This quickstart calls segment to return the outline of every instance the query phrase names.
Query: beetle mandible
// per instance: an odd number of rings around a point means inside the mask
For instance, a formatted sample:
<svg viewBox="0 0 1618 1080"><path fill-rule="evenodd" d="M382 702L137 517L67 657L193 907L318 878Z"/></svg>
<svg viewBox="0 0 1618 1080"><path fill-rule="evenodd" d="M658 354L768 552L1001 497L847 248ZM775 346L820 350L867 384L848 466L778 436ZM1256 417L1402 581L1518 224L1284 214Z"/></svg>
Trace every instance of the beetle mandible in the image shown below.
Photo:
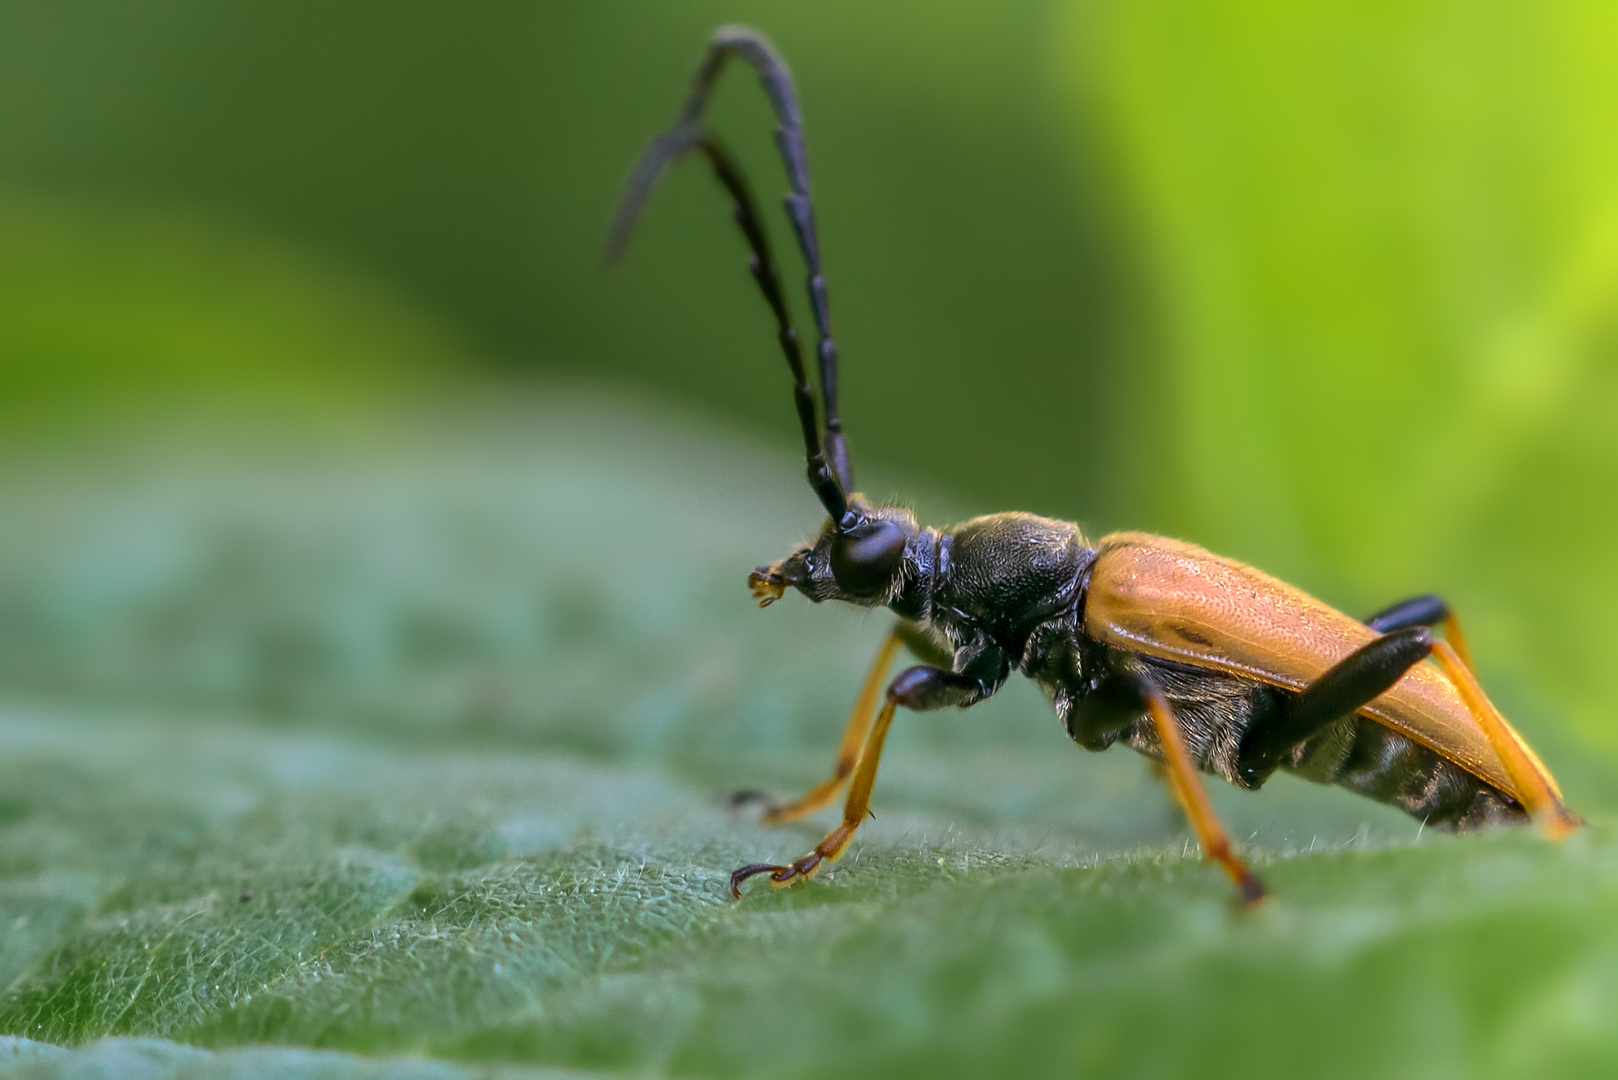
<svg viewBox="0 0 1618 1080"><path fill-rule="evenodd" d="M751 249L750 270L775 318L805 445L808 482L828 516L815 542L749 574L749 585L762 608L794 588L812 600L888 608L898 616L855 702L831 777L797 800L767 805L765 821L791 821L828 805L848 785L843 820L812 851L789 865L753 864L731 874L731 892L758 873L780 887L807 878L843 851L866 816L883 743L896 711L970 707L997 692L1015 668L1043 688L1073 741L1097 752L1119 741L1159 761L1208 858L1223 867L1248 904L1262 900L1265 888L1235 852L1211 807L1198 771L1256 790L1278 768L1394 805L1435 828L1458 830L1532 818L1553 838L1579 827L1549 772L1477 684L1456 617L1438 596L1414 597L1360 622L1251 567L1179 541L1140 533L1117 533L1089 542L1076 524L1023 513L985 515L943 530L921 526L906 509L874 505L857 493L837 405L837 363L810 194L801 117L792 76L767 37L732 25L715 32L676 124L653 140L631 173L609 234L608 260L620 257L645 199L666 167L689 153L701 153L731 198L733 215ZM736 56L756 70L779 124L774 136L790 185L784 204L808 272L808 296L818 338L819 411L756 202L735 159L702 118L721 69ZM924 661L882 684L901 645Z"/></svg>

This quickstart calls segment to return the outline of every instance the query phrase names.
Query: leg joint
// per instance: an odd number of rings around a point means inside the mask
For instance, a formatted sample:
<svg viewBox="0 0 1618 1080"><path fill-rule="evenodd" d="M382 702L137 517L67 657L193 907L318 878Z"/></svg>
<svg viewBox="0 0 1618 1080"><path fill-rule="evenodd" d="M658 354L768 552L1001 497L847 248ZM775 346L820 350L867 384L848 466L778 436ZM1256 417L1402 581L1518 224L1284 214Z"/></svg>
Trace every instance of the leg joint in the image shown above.
<svg viewBox="0 0 1618 1080"><path fill-rule="evenodd" d="M988 696L989 691L980 680L939 668L923 665L918 665L905 669L888 686L886 698L889 703L917 711L928 711L953 705L960 706L969 705Z"/></svg>

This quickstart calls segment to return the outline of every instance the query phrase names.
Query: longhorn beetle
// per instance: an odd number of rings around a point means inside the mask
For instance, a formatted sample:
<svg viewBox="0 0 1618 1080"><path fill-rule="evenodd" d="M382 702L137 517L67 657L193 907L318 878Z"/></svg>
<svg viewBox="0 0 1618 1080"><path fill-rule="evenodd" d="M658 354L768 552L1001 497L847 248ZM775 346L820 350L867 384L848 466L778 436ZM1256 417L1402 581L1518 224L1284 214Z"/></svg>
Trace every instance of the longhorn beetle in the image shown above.
<svg viewBox="0 0 1618 1080"><path fill-rule="evenodd" d="M677 122L652 142L631 172L608 238L608 261L620 258L643 203L665 168L689 153L701 153L732 200L732 213L751 249L750 270L776 320L806 451L808 481L828 516L815 542L748 576L761 608L794 588L812 600L888 608L898 616L858 694L831 777L796 800L766 806L765 821L788 822L824 807L848 784L843 820L812 851L789 865L753 864L731 874L731 892L758 873L780 887L807 878L845 849L867 813L880 754L896 709L966 708L993 695L1016 668L1043 688L1073 741L1096 752L1120 741L1159 761L1208 858L1219 863L1249 904L1262 900L1265 888L1233 851L1196 772L1212 773L1243 789L1258 789L1277 768L1396 806L1433 827L1457 830L1532 818L1553 838L1579 827L1546 767L1487 699L1476 681L1456 617L1437 595L1409 599L1360 622L1251 567L1180 541L1129 531L1088 541L1075 524L1022 513L985 515L944 530L923 526L905 509L871 504L857 492L837 406L837 364L810 194L802 123L793 79L772 44L755 30L724 26L713 36ZM818 336L819 412L757 206L736 160L702 119L721 70L733 55L755 68L779 124L774 136L791 187L784 205L808 271L808 297ZM903 671L882 689L887 670L902 644L926 662Z"/></svg>

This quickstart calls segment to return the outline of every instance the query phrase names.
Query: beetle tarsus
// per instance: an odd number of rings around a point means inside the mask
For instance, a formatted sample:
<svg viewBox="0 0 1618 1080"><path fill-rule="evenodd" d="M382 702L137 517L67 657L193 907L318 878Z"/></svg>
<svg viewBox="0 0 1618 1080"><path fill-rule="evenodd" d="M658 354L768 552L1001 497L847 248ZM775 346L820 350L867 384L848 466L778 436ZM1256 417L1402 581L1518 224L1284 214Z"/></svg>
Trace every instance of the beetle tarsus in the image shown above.
<svg viewBox="0 0 1618 1080"><path fill-rule="evenodd" d="M778 888L790 886L813 875L828 856L818 848L789 865L769 864L750 864L733 872L730 879L730 890L734 899L741 899L740 885L748 878L767 873L772 887Z"/></svg>
<svg viewBox="0 0 1618 1080"><path fill-rule="evenodd" d="M726 808L734 810L761 804L759 820L762 825L776 825L795 820L816 809L836 795L835 789L829 797L822 797L818 788L806 798L789 803L782 803L761 789L741 789L732 793L726 800Z"/></svg>

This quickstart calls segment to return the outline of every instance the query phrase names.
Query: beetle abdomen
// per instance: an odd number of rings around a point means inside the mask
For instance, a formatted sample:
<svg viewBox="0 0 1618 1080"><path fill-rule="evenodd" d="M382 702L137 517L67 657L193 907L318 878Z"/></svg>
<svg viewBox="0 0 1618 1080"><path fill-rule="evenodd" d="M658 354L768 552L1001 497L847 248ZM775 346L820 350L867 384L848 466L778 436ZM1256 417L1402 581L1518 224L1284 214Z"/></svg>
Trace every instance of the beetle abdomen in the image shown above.
<svg viewBox="0 0 1618 1080"><path fill-rule="evenodd" d="M1314 782L1334 785L1402 810L1431 828L1466 829L1527 818L1520 805L1511 797L1421 744L1368 718L1352 715L1343 717L1297 747L1281 763L1282 769ZM1238 765L1239 747L1247 731L1275 720L1293 696L1290 692L1258 681L1114 650L1109 659L1111 666L1149 676L1164 692L1175 709L1187 750L1197 768L1240 786L1250 786ZM1124 731L1119 740L1152 758L1162 758L1154 725L1145 716Z"/></svg>
<svg viewBox="0 0 1618 1080"><path fill-rule="evenodd" d="M1398 807L1430 828L1465 830L1494 824L1527 822L1527 814L1515 800L1424 746L1376 722L1363 717L1351 716L1342 718L1294 750L1283 769L1315 782L1333 784L1380 802Z"/></svg>

